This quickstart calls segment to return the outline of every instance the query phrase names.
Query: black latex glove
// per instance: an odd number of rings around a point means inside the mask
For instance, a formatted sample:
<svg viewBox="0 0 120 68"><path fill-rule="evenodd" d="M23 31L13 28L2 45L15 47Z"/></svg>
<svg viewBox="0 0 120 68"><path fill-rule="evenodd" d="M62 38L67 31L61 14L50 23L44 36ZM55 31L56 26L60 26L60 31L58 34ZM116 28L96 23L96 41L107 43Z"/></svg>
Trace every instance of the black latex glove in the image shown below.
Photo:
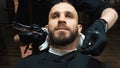
<svg viewBox="0 0 120 68"><path fill-rule="evenodd" d="M82 53L85 54L89 54L93 56L99 56L102 52L107 44L107 39L105 34L105 30L106 22L104 20L100 19L96 21L92 24L92 25L87 31L85 37L85 39L82 46Z"/></svg>
<svg viewBox="0 0 120 68"><path fill-rule="evenodd" d="M33 43L41 45L45 40L47 35L47 32L37 25L35 24L31 25L31 26L29 30L29 31L19 33L20 39L21 42L25 44L28 44Z"/></svg>

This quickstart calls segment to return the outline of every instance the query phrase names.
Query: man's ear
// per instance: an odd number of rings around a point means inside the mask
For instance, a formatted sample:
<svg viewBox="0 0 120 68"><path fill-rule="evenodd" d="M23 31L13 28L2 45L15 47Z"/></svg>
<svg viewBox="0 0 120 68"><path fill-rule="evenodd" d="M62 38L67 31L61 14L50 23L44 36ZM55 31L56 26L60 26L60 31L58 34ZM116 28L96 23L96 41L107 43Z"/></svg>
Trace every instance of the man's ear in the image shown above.
<svg viewBox="0 0 120 68"><path fill-rule="evenodd" d="M82 25L80 24L78 24L78 33L81 33L82 29Z"/></svg>

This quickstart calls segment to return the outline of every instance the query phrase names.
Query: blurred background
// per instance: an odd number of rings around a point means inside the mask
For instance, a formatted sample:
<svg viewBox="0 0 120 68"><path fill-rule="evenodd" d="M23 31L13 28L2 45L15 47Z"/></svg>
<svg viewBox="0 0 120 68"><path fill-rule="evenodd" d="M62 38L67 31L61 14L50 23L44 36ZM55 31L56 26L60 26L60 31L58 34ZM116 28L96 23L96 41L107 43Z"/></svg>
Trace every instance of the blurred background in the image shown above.
<svg viewBox="0 0 120 68"><path fill-rule="evenodd" d="M17 11L18 3L19 5L18 0L0 0L0 68L15 68L16 63L21 59L21 55L19 46L13 41L13 38L17 31L13 29L6 26L8 24L12 21L14 20L16 11ZM120 68L120 18L116 21L118 22L109 30L107 34L108 40L108 44L101 56L97 57L96 58L101 61L108 65L108 68ZM117 11L120 17L120 1L120 0L103 0L112 4L112 8L113 6ZM28 22L26 23L31 23L30 17L31 19L31 13L28 13L29 17L30 16L28 20L30 21ZM30 7L34 4L29 3L28 7ZM31 9L26 9L29 11L31 11Z"/></svg>

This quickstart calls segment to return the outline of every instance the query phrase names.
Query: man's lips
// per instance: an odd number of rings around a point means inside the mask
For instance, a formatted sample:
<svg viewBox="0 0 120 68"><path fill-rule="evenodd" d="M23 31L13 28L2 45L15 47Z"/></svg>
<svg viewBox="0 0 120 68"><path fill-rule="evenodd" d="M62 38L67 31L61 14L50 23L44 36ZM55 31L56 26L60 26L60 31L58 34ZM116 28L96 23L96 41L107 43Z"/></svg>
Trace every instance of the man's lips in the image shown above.
<svg viewBox="0 0 120 68"><path fill-rule="evenodd" d="M58 28L54 30L59 31L66 31L67 30L68 32L68 29L64 28Z"/></svg>
<svg viewBox="0 0 120 68"><path fill-rule="evenodd" d="M69 30L69 28L67 27L56 27L55 30Z"/></svg>

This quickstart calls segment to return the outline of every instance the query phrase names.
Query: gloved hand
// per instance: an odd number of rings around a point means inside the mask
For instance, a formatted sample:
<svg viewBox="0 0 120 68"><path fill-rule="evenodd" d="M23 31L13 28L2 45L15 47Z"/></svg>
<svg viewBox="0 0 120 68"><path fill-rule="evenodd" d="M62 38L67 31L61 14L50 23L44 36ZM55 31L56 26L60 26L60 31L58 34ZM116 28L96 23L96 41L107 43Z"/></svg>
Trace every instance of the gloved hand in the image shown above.
<svg viewBox="0 0 120 68"><path fill-rule="evenodd" d="M85 38L83 42L82 48L82 52L81 53L85 54L89 54L93 56L99 56L102 52L107 44L107 39L105 33L105 28L107 23L102 19L99 19L95 21L92 25L87 31L86 36L85 34Z"/></svg>
<svg viewBox="0 0 120 68"><path fill-rule="evenodd" d="M40 45L45 41L47 35L47 31L35 24L33 24L33 26L32 24L29 30L29 31L19 33L20 39L21 42L25 44L36 43Z"/></svg>

